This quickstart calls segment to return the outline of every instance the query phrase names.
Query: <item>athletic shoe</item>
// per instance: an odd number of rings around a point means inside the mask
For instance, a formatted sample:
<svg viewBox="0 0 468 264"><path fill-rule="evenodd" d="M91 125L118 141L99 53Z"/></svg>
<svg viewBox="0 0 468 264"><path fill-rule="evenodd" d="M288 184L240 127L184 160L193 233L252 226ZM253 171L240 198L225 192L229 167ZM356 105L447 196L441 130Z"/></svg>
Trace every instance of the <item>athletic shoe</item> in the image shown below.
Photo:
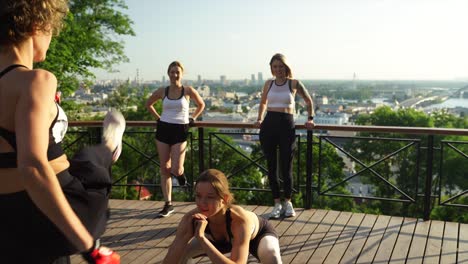
<svg viewBox="0 0 468 264"><path fill-rule="evenodd" d="M281 215L282 207L281 203L275 203L275 205L269 216L270 219L279 219Z"/></svg>
<svg viewBox="0 0 468 264"><path fill-rule="evenodd" d="M284 212L284 216L287 217L294 217L296 214L292 204L290 201L286 201L288 202L285 202Z"/></svg>
<svg viewBox="0 0 468 264"><path fill-rule="evenodd" d="M120 155L122 150L122 139L125 129L125 120L123 116L119 111L113 109L107 113L103 122L103 133L102 140L104 144L112 150L112 161L116 162Z"/></svg>
<svg viewBox="0 0 468 264"><path fill-rule="evenodd" d="M185 175L186 174L182 174L182 175L176 177L176 178L178 182L179 186L185 186L187 181Z"/></svg>
<svg viewBox="0 0 468 264"><path fill-rule="evenodd" d="M174 212L174 208L172 204L170 204L166 203L163 208L159 213L159 216L162 217L167 217Z"/></svg>

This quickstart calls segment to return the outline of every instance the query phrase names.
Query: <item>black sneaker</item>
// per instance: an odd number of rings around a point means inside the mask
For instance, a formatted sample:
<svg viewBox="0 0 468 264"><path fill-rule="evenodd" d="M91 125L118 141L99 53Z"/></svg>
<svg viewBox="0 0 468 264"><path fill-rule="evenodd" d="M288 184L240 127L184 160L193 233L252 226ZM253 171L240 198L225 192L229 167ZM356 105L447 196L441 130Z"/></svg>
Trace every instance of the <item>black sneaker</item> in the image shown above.
<svg viewBox="0 0 468 264"><path fill-rule="evenodd" d="M179 186L185 186L187 181L185 175L186 174L183 174L177 177L176 178L179 184Z"/></svg>
<svg viewBox="0 0 468 264"><path fill-rule="evenodd" d="M174 208L172 204L168 204L166 203L163 208L159 213L160 218L161 217L165 217L169 216L173 211L174 213Z"/></svg>

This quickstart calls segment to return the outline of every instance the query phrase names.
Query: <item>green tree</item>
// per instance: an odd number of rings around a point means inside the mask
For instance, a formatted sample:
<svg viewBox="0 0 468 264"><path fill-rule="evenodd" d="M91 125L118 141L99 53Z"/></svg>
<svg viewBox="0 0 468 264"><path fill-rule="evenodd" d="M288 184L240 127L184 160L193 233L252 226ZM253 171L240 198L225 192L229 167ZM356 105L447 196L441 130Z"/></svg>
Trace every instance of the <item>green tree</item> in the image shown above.
<svg viewBox="0 0 468 264"><path fill-rule="evenodd" d="M120 11L128 8L123 0L72 0L70 3L70 11L65 20L64 27L60 35L52 40L47 56L47 60L39 64L38 67L49 70L55 74L59 81L59 89L63 92L65 96L76 90L81 82L90 85L95 76L92 72L93 69L102 69L110 71L114 70L113 66L128 61L128 59L124 52L124 44L118 37L128 35L134 36L135 34L131 26L133 23L128 16Z"/></svg>
<svg viewBox="0 0 468 264"><path fill-rule="evenodd" d="M359 140L346 146L349 152L365 164L368 165L402 147L409 143L399 140L405 138L420 140L421 150L419 160L420 172L417 176L417 153L416 148L411 147L373 168L377 172L388 181L414 197L415 177L419 177L419 193L422 193L427 166L425 156L428 137L424 136L384 133L359 133L359 136L368 137L367 141ZM466 159L458 152L467 153L467 144L461 143L451 143L450 146L456 147L458 151L446 147L443 154L439 150L444 140L466 142L467 137L457 136L434 136L434 147L433 172L436 180L433 185L436 192L439 181L442 181L442 195L452 195L461 190L467 190L466 178L468 169ZM413 109L400 109L395 111L388 107L380 107L372 114L359 116L356 123L360 125L394 126L425 127L465 128L468 120L463 117L456 117L444 111L435 112L429 115ZM418 215L421 211L421 204L402 204L378 201L366 203L365 209L373 212L377 210L385 214L398 215ZM404 198L401 194L370 173L368 172L366 176L361 178L362 181L375 186L375 196L389 198ZM453 210L449 209L436 209L437 219L446 219ZM439 161L443 162L444 168L443 175L439 175ZM377 137L383 137L396 139L390 141L377 139ZM357 165L356 171L361 170L363 166ZM467 200L462 197L458 202ZM468 218L464 216L456 219Z"/></svg>

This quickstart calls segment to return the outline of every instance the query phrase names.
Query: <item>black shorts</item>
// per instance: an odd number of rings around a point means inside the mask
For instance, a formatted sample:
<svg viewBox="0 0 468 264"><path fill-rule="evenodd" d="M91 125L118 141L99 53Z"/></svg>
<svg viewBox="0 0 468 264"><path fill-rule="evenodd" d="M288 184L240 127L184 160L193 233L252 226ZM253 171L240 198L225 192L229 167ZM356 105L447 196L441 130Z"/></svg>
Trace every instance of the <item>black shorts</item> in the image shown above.
<svg viewBox="0 0 468 264"><path fill-rule="evenodd" d="M16 193L6 194L0 194L0 258L2 263L50 263L59 257L73 254L79 252L65 236L33 202L25 190ZM58 180L67 200L80 220L94 238L98 238L104 233L109 216L108 201L111 181L109 170L112 160L111 151L97 152L95 147L86 147L75 155L70 161L70 168L57 174Z"/></svg>
<svg viewBox="0 0 468 264"><path fill-rule="evenodd" d="M256 236L253 240L250 241L249 249L250 253L258 259L258 247L261 239L266 236L268 235L273 236L279 239L276 231L273 225L266 219L260 216L258 216L259 222L259 230Z"/></svg>
<svg viewBox="0 0 468 264"><path fill-rule="evenodd" d="M179 143L181 143L187 141L188 136L189 132L189 124L174 124L161 121L158 121L157 125L156 138L159 141L165 143L169 145L173 145Z"/></svg>
<svg viewBox="0 0 468 264"><path fill-rule="evenodd" d="M21 191L10 194L4 194L0 195L0 210L2 213L0 220L0 254L4 263L50 263L59 257L73 254L79 252L68 240L63 234L35 204L30 198L26 191ZM77 215L88 230L95 238L99 238L103 232L108 218L107 206L108 202L108 197L98 191L90 191L85 189L77 177L71 176L67 170L65 170L57 175L61 184L64 183L62 189L68 201Z"/></svg>
<svg viewBox="0 0 468 264"><path fill-rule="evenodd" d="M250 241L249 248L249 252L255 257L259 260L258 253L258 249L261 239L269 235L278 238L278 234L272 224L266 219L258 215L259 223L259 230L255 238ZM231 252L232 248L232 243L225 241L216 241L210 240L215 247L223 254ZM203 254L199 256L207 255Z"/></svg>

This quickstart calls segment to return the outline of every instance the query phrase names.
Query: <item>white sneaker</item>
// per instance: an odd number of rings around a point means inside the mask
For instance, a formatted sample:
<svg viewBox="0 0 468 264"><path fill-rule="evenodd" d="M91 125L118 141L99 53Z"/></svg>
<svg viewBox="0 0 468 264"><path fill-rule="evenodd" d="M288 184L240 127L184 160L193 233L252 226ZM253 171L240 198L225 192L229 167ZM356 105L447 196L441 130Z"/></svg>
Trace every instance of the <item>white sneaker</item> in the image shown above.
<svg viewBox="0 0 468 264"><path fill-rule="evenodd" d="M296 214L292 204L289 200L288 202L285 202L284 211L284 216L287 217L294 217Z"/></svg>
<svg viewBox="0 0 468 264"><path fill-rule="evenodd" d="M269 216L270 219L276 219L280 218L282 210L282 206L281 203L275 203L275 205L272 211Z"/></svg>
<svg viewBox="0 0 468 264"><path fill-rule="evenodd" d="M122 139L125 129L125 120L123 116L119 111L113 109L107 113L103 122L103 134L102 139L104 144L111 149L113 156L113 162L117 161L120 155L122 147Z"/></svg>

